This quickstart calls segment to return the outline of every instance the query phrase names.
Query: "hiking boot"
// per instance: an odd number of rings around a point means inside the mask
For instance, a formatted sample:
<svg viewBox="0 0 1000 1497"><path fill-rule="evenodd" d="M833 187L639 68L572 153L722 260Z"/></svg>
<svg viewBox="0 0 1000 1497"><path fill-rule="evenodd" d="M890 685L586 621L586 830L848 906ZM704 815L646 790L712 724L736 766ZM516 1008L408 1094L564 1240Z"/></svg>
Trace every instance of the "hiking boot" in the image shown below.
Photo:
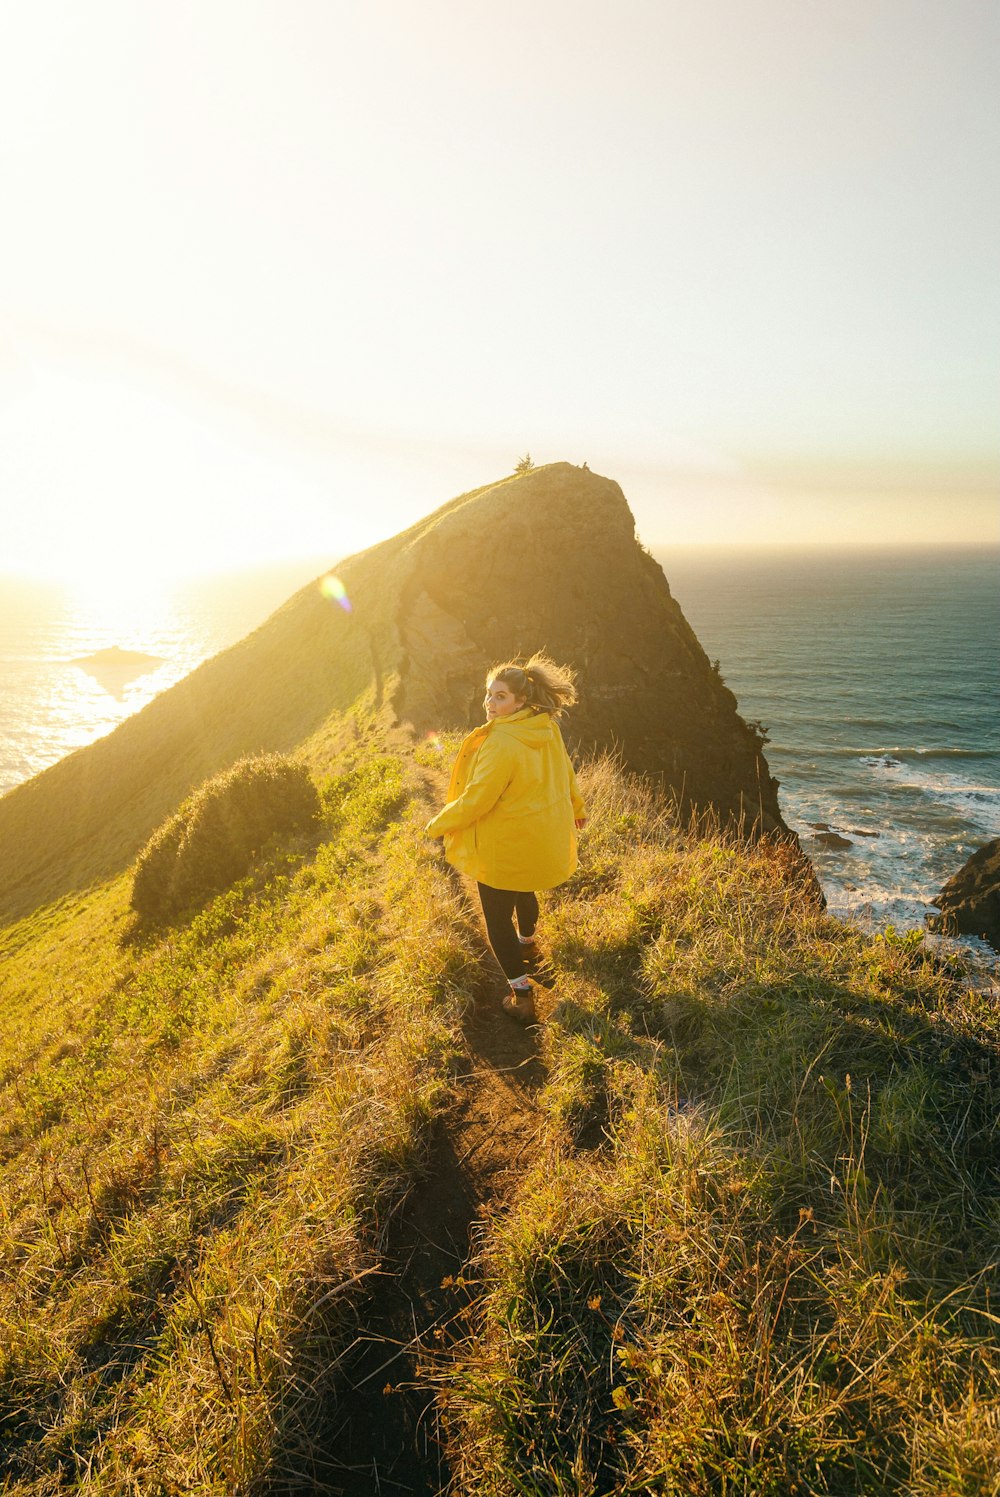
<svg viewBox="0 0 1000 1497"><path fill-rule="evenodd" d="M535 1007L533 990L529 987L521 989L512 988L502 1000L502 1008L505 1013L523 1023L534 1023L537 1017Z"/></svg>

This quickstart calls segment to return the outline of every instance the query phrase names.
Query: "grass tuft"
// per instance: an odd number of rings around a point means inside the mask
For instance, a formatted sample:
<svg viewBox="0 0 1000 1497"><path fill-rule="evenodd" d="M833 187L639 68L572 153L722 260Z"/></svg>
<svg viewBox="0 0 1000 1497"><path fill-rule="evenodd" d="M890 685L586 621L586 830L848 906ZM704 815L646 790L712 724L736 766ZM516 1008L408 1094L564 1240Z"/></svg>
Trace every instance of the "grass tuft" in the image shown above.
<svg viewBox="0 0 1000 1497"><path fill-rule="evenodd" d="M305 767L277 754L242 759L229 769L207 781L187 802L153 834L136 861L130 900L132 908L146 924L161 924L183 911L197 909L247 873L255 859L273 839L311 830L318 819L321 801Z"/></svg>

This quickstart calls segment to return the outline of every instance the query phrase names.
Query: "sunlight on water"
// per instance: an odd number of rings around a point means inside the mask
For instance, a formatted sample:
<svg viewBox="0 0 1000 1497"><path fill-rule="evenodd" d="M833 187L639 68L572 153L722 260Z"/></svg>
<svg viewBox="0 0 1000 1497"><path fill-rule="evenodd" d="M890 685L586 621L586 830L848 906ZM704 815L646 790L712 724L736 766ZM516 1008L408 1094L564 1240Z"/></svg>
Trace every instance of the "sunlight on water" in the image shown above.
<svg viewBox="0 0 1000 1497"><path fill-rule="evenodd" d="M977 848L1000 833L1000 673L993 641L1000 636L1000 552L985 547L974 551L897 553L886 551L717 557L664 556L666 574L708 654L715 657L745 716L762 718L770 733L765 755L779 782L782 811L813 861L833 911L877 924L918 925L937 891Z"/></svg>
<svg viewBox="0 0 1000 1497"><path fill-rule="evenodd" d="M170 587L151 574L82 570L57 587L0 577L0 794L106 733L218 651L242 638L320 568L307 562Z"/></svg>
<svg viewBox="0 0 1000 1497"><path fill-rule="evenodd" d="M147 571L141 574L117 569L81 569L68 577L65 588L68 608L73 617L76 629L84 636L99 634L120 643L126 638L145 637L166 627L176 604L170 586L162 579Z"/></svg>

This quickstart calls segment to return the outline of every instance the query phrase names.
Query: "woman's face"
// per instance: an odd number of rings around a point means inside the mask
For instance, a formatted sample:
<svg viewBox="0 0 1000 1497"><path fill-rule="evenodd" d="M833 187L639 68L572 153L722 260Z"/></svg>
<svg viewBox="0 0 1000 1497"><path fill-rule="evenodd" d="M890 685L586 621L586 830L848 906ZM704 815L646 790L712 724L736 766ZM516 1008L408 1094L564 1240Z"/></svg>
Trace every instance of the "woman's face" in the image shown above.
<svg viewBox="0 0 1000 1497"><path fill-rule="evenodd" d="M504 681L497 678L490 680L487 684L484 702L487 720L508 716L525 706L525 698L517 698Z"/></svg>

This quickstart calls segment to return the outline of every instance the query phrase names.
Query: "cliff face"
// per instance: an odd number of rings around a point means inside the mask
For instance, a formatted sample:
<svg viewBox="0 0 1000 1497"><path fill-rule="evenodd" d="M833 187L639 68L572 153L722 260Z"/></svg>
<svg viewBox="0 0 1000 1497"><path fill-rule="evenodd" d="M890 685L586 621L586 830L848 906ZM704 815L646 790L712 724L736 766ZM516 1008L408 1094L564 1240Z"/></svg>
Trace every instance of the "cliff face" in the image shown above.
<svg viewBox="0 0 1000 1497"><path fill-rule="evenodd" d="M490 663L540 648L578 668L581 702L567 718L566 737L583 749L616 748L630 768L661 777L683 802L768 831L784 830L776 790L756 737L738 715L734 695L721 683L672 595L660 566L636 543L633 517L618 484L567 464L557 464L502 485L445 514L419 537L419 562L402 590L398 620L401 653L394 711L420 728L480 722L484 670Z"/></svg>
<svg viewBox="0 0 1000 1497"><path fill-rule="evenodd" d="M635 540L633 519L618 484L568 464L555 464L460 497L409 530L337 566L350 609L310 585L245 640L201 667L107 737L76 753L0 800L0 912L8 917L125 867L152 831L195 786L245 753L296 750L359 703L419 731L471 726L480 720L485 670L498 660L540 649L578 668L581 703L567 718L566 738L576 749L616 749L629 767L661 778L687 807L717 809L722 819L766 831L785 831L773 782L753 731L740 719L732 693L720 682L672 596L663 572Z"/></svg>

